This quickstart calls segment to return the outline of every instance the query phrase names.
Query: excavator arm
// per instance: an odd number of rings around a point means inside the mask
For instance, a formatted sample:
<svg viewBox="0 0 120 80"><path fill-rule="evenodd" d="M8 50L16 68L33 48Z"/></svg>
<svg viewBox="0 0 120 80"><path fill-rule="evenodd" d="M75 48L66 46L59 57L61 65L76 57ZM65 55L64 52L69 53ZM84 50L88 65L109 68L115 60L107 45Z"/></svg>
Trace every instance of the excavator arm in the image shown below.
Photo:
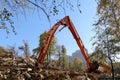
<svg viewBox="0 0 120 80"><path fill-rule="evenodd" d="M47 51L49 47L51 41L56 31L60 25L63 25L64 27L68 27L68 28L71 32L73 36L76 41L77 44L80 49L83 56L85 58L88 69L88 73L89 71L92 72L89 70L95 70L91 67L94 67L93 63L90 62L88 58L88 55L83 44L81 39L78 34L77 31L74 26L72 22L69 17L70 16L67 16L65 17L58 22L48 31L46 39L44 44L40 51L38 58L38 64L39 68L41 68L44 61L44 59L47 53ZM97 68L95 67L96 70L98 67L97 65Z"/></svg>
<svg viewBox="0 0 120 80"><path fill-rule="evenodd" d="M108 75L111 75L112 74L110 68L105 64L100 61L99 64L99 65L105 69L106 69Z"/></svg>
<svg viewBox="0 0 120 80"><path fill-rule="evenodd" d="M54 36L54 34L60 25L67 26L69 30L70 30L76 41L85 59L88 67L92 66L91 65L90 60L89 62L88 57L83 44L82 41L79 36L74 26L69 17L70 16L67 16L65 17L54 25L49 31L48 33L44 44L40 51L38 59L39 67L41 67L44 61L45 55L46 57L47 51L48 49L53 36Z"/></svg>

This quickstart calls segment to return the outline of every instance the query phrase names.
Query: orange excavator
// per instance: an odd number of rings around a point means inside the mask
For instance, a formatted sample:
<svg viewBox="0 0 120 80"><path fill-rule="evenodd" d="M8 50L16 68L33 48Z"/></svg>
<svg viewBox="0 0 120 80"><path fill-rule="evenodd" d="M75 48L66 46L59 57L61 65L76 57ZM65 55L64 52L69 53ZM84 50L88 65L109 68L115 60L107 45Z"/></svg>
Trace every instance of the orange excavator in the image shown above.
<svg viewBox="0 0 120 80"><path fill-rule="evenodd" d="M42 68L42 65L44 61L44 59L47 53L47 51L49 47L51 41L56 31L60 25L64 25L63 26L61 29L61 31L64 27L68 27L68 28L71 32L73 36L76 41L77 44L80 49L82 54L86 61L87 66L87 70L85 70L89 73L94 72L98 70L99 66L101 66L106 69L107 73L110 75L111 75L111 71L109 67L105 64L104 63L95 61L91 63L89 59L88 60L88 55L83 44L81 39L78 34L72 22L69 17L70 16L65 16L64 18L59 21L48 31L46 39L43 46L40 51L38 58L37 62L38 60L38 67L41 68Z"/></svg>

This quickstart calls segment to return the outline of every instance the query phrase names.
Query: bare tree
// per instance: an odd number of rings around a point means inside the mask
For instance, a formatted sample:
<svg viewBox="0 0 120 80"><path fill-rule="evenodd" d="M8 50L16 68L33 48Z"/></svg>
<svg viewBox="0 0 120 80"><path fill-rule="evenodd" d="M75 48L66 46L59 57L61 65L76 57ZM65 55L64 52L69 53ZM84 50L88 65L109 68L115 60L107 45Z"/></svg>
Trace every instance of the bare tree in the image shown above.
<svg viewBox="0 0 120 80"><path fill-rule="evenodd" d="M20 46L19 49L24 52L26 58L29 58L30 56L29 46L27 42L28 41L23 40L24 46Z"/></svg>
<svg viewBox="0 0 120 80"><path fill-rule="evenodd" d="M55 15L53 16L57 15L61 15L60 12L64 13L64 15L66 15L66 11L67 9L72 10L74 10L75 5L76 6L80 12L81 14L80 6L80 2L79 0L75 0L76 4L72 4L74 3L70 0L1 0L0 3L0 22L1 24L0 29L2 29L6 30L7 34L11 33L10 32L9 28L10 29L11 26L13 32L16 34L13 20L12 19L13 16L18 16L19 13L23 14L26 18L27 13L29 13L29 12L37 10L39 16L40 15L41 17L41 13L45 14L50 24L50 16ZM10 27L7 25L9 22L10 26Z"/></svg>

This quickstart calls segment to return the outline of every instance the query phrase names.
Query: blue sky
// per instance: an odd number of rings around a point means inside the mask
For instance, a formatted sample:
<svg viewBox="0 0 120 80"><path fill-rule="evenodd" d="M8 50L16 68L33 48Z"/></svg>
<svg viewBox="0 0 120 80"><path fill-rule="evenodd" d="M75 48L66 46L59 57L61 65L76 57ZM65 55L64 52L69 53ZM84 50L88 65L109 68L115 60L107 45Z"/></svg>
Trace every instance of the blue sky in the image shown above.
<svg viewBox="0 0 120 80"><path fill-rule="evenodd" d="M24 15L19 14L18 17L14 17L15 24L14 25L16 29L17 34L16 36L12 33L9 34L7 39L6 36L7 36L5 31L4 30L0 30L0 46L4 46L6 49L9 46L13 46L17 47L23 45L23 40L27 40L29 44L31 53L32 51L32 49L36 48L38 46L39 42L39 35L45 31L48 31L50 29L50 25L45 15L46 14L41 13L39 14L40 16L37 15L36 12L31 12L33 13L27 14L26 19ZM93 51L92 47L93 47L90 40L91 40L91 37L95 34L92 30L93 26L91 25L94 23L96 15L96 8L97 6L95 0L80 0L81 6L80 8L82 12L81 15L78 10L75 7L74 11L68 10L66 10L66 15L70 16L71 19L75 27L83 42L85 47L87 48L89 54L90 53ZM66 28L59 32L57 31L55 34L56 37L58 41L58 44L62 45L66 45L65 46L67 50L67 54L69 55L79 49L76 43L76 42L73 37L69 30ZM56 19L62 19L65 15L64 16L61 12L60 14L62 14L57 16L51 17L51 25L53 25L57 22Z"/></svg>

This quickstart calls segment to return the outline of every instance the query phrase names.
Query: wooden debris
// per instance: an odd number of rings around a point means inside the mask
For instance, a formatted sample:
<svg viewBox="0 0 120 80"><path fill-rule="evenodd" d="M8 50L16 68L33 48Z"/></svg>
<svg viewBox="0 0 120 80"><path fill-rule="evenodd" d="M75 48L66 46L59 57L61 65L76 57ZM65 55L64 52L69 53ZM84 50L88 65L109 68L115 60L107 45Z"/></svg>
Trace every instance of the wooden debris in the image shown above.
<svg viewBox="0 0 120 80"><path fill-rule="evenodd" d="M0 80L95 80L98 78L92 74L87 74L86 76L86 74L82 72L68 71L57 69L54 65L53 69L51 66L51 68L43 69L42 70L37 68L38 67L34 64L36 64L36 60L31 58L26 58L11 56L12 55L8 56L7 54L7 58L5 55L5 58L3 54L2 57L0 55Z"/></svg>

